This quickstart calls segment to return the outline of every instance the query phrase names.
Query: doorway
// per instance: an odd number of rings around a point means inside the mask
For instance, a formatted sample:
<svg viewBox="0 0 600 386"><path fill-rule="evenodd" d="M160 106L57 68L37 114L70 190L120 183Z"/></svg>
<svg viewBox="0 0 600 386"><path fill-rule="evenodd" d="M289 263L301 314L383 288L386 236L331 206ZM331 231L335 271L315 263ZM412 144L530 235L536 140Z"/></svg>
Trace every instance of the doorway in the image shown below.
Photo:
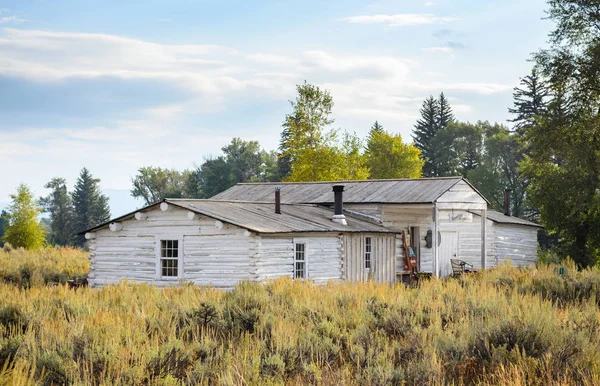
<svg viewBox="0 0 600 386"><path fill-rule="evenodd" d="M458 259L458 231L441 231L441 240L439 254L440 271L441 277L444 277L452 275L452 268L451 264L450 259Z"/></svg>

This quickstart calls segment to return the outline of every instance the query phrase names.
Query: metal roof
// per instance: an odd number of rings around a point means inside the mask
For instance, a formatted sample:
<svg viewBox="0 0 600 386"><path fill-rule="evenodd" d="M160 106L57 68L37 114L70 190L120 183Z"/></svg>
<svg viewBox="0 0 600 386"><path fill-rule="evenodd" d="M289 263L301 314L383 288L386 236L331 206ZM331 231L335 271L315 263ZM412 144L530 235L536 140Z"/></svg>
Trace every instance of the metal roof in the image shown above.
<svg viewBox="0 0 600 386"><path fill-rule="evenodd" d="M282 204L281 214L275 214L273 203L257 202L251 202L185 199L166 199L153 204L95 227L85 232L95 231L107 226L111 223L125 220L132 219L136 212L149 210L163 202L234 225L259 233L273 234L278 233L315 232L343 232L354 233L358 232L375 233L394 233L380 225L346 215L347 225L343 225L332 221L333 211L327 208L311 205Z"/></svg>
<svg viewBox="0 0 600 386"><path fill-rule="evenodd" d="M487 219L500 224L509 224L529 226L543 228L543 226L520 218L511 216L507 216L500 212L491 210L487 210Z"/></svg>
<svg viewBox="0 0 600 386"><path fill-rule="evenodd" d="M467 181L460 177L448 177L446 178L430 178L408 179L319 182L282 183L244 183L238 184L227 190L216 195L211 199L229 200L274 202L274 186L281 186L281 202L290 203L333 204L332 185L344 185L344 203L378 203L401 204L420 204L433 203L442 195L460 181Z"/></svg>

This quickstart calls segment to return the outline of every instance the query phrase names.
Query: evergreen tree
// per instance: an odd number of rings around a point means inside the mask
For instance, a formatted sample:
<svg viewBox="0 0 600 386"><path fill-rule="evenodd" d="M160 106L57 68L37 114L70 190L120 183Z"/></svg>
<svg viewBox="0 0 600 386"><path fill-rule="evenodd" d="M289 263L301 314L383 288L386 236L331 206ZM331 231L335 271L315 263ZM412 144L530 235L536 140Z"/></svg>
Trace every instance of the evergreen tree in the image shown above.
<svg viewBox="0 0 600 386"><path fill-rule="evenodd" d="M423 168L423 177L433 177L437 175L436 172L432 143L438 129L439 117L439 103L432 95L429 98L425 99L420 110L421 118L419 119L414 127L413 134L413 139L417 148L421 150L421 155L425 162Z"/></svg>
<svg viewBox="0 0 600 386"><path fill-rule="evenodd" d="M442 91L438 99L438 106L437 129L438 131L446 128L450 123L454 121L453 113L450 105L447 99Z"/></svg>
<svg viewBox="0 0 600 386"><path fill-rule="evenodd" d="M547 87L542 81L536 68L533 68L530 74L520 79L521 88L515 86L513 94L514 107L509 109L509 113L514 114L515 118L510 121L515 124L515 128L518 134L522 135L529 128L535 125L535 118L544 112L547 105L547 99L549 96Z"/></svg>
<svg viewBox="0 0 600 386"><path fill-rule="evenodd" d="M108 202L108 197L102 194L99 185L100 179L94 179L89 171L85 168L83 168L77 181L72 195L72 199L75 211L75 231L80 232L98 225L110 219L110 212ZM79 234L76 239L76 245L83 246L85 242L85 238Z"/></svg>
<svg viewBox="0 0 600 386"><path fill-rule="evenodd" d="M3 237L5 233L5 229L8 222L8 213L6 210L2 210L0 214L0 247L3 247L4 245Z"/></svg>
<svg viewBox="0 0 600 386"><path fill-rule="evenodd" d="M40 199L40 204L44 209L44 211L50 213L50 223L49 240L51 244L62 246L72 245L74 241L74 210L71 198L67 190L65 178L54 178L44 186L52 191L48 196Z"/></svg>
<svg viewBox="0 0 600 386"><path fill-rule="evenodd" d="M3 240L8 243L17 248L21 247L27 249L37 249L43 247L45 239L44 231L38 220L41 210L31 191L27 186L22 184L17 189L17 194L11 195L12 203L8 208L7 223Z"/></svg>

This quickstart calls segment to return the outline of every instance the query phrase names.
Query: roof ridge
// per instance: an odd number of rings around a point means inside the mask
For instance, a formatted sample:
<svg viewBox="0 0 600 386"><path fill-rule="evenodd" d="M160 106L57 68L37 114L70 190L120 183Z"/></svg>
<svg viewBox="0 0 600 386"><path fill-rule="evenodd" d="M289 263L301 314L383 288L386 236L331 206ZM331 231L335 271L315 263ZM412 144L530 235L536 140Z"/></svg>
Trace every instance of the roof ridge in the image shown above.
<svg viewBox="0 0 600 386"><path fill-rule="evenodd" d="M256 201L242 200L220 199L185 199L179 198L175 199L167 198L162 201L188 201L211 202L224 202L246 204L263 204L274 205L274 201ZM281 202L281 205L300 206L320 206L319 204L309 203L289 203Z"/></svg>
<svg viewBox="0 0 600 386"><path fill-rule="evenodd" d="M235 184L237 185L282 185L305 184L320 184L343 183L356 183L379 182L385 182L408 181L413 181L436 180L464 180L464 177L460 176L449 176L445 177L432 177L410 178L384 179L351 180L327 181L315 181L293 182L243 182Z"/></svg>

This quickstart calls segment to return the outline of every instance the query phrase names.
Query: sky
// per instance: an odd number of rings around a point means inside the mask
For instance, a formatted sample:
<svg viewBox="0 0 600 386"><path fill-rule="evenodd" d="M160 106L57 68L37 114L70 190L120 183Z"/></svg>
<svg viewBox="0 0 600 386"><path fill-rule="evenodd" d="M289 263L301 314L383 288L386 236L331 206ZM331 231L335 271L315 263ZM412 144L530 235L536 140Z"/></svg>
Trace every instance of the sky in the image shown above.
<svg viewBox="0 0 600 386"><path fill-rule="evenodd" d="M365 136L375 119L408 142L423 99L444 92L450 101L457 119L464 121L486 120L507 123L513 88L531 69L530 54L545 46L552 23L543 19L546 5L544 0L392 0L372 1L344 0L219 1L199 0L142 1L86 0L0 0L0 208L7 205L20 182L29 185L37 196L49 194L43 185L54 177L64 177L71 188L83 166L88 168L110 198L113 216L137 209L142 203L130 198L131 178L141 166L157 166L182 170L201 164L206 157L215 156L234 137L259 141L265 149L276 149L285 114L290 112L289 100L294 99L296 85L306 81L331 91L334 102L334 127Z"/></svg>

